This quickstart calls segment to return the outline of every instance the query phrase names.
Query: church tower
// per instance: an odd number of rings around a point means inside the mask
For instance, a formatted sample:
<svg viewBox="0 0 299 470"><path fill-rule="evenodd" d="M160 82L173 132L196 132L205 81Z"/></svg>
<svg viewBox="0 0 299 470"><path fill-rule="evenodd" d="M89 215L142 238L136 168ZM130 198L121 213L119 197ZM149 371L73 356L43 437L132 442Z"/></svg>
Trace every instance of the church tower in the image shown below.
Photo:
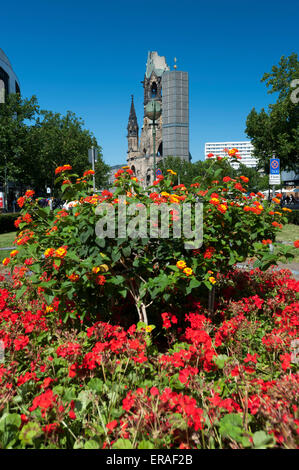
<svg viewBox="0 0 299 470"><path fill-rule="evenodd" d="M167 64L164 56L159 56L156 51L148 52L145 75L142 83L144 90L144 112L143 123L139 143L138 139L138 125L133 100L132 100L128 126L128 145L127 160L128 164L144 187L151 185L156 178L153 171L155 159L157 167L164 156L175 156L189 160L189 131L188 108L188 73L175 70L171 71ZM146 105L153 100L158 101L162 109L162 114L156 121L155 158L154 157L152 121L146 115Z"/></svg>
<svg viewBox="0 0 299 470"><path fill-rule="evenodd" d="M131 95L131 99L132 99L127 129L128 133L127 135L128 143L128 153L135 152L139 151L138 150L138 134L139 130L136 113L135 110L133 98L133 95Z"/></svg>

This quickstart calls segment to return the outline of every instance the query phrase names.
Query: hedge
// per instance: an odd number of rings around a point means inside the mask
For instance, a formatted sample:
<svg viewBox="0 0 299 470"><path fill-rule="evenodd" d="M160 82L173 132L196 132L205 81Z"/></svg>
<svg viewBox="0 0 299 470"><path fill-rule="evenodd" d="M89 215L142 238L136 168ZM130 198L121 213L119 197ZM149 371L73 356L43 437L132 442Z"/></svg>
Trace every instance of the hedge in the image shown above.
<svg viewBox="0 0 299 470"><path fill-rule="evenodd" d="M19 214L20 213L3 213L1 214L0 215L0 234L9 232L16 231L16 227L14 225L14 221L18 218Z"/></svg>
<svg viewBox="0 0 299 470"><path fill-rule="evenodd" d="M299 225L299 210L293 210L292 213L289 213L288 218L289 223L296 224L294 225Z"/></svg>

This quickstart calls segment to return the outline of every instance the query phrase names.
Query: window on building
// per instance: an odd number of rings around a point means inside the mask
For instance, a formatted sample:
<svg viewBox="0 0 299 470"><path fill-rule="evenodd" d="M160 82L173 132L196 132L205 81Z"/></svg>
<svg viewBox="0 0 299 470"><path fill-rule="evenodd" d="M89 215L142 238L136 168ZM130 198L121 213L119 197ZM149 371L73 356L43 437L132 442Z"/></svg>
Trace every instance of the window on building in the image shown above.
<svg viewBox="0 0 299 470"><path fill-rule="evenodd" d="M15 89L16 93L20 94L20 88L17 82L15 82Z"/></svg>
<svg viewBox="0 0 299 470"><path fill-rule="evenodd" d="M156 82L153 82L152 86L151 87L151 98L156 98L157 94L157 86Z"/></svg>
<svg viewBox="0 0 299 470"><path fill-rule="evenodd" d="M9 77L5 70L0 67L0 82L1 80L4 84L4 91L5 95L8 95L9 91L8 87L9 81Z"/></svg>
<svg viewBox="0 0 299 470"><path fill-rule="evenodd" d="M161 142L158 148L157 155L159 156L163 156L163 146L162 142Z"/></svg>

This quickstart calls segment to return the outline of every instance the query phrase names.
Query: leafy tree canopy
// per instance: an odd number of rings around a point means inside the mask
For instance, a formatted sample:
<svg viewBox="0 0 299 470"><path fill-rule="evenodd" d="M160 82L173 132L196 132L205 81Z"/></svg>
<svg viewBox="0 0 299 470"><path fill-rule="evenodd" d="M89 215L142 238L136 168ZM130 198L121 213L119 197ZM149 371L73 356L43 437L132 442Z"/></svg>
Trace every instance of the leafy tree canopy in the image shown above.
<svg viewBox="0 0 299 470"><path fill-rule="evenodd" d="M299 165L299 107L298 100L293 98L297 91L294 90L295 80L299 78L299 64L297 54L294 53L287 57L282 56L278 66L272 66L272 73L265 73L261 81L269 88L268 93L278 93L278 97L276 103L270 105L267 111L263 108L259 113L253 108L247 117L246 126L246 132L253 144L255 149L254 153L259 161L259 168L263 168L267 174L269 171L269 158L277 156L280 160L282 169L287 171L292 170L298 171Z"/></svg>
<svg viewBox="0 0 299 470"><path fill-rule="evenodd" d="M9 95L5 103L0 105L0 165L1 173L6 174L9 181L15 181L25 186L29 185L44 195L47 187L53 188L55 167L70 163L76 173L81 174L86 170L91 168L88 158L88 149L94 145L98 150L98 162L96 166L96 182L99 187L104 186L106 181L109 168L103 161L101 148L98 144L96 139L91 132L84 128L84 121L69 110L65 115L46 110L40 110L35 95L30 99L23 99L18 95Z"/></svg>

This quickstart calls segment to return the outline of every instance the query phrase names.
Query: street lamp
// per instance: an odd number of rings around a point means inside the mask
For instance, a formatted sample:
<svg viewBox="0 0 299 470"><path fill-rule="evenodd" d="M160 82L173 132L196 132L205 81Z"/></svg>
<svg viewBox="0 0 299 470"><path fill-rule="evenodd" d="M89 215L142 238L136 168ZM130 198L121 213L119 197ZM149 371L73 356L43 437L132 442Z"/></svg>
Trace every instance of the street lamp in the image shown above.
<svg viewBox="0 0 299 470"><path fill-rule="evenodd" d="M153 163L154 179L155 181L156 173L156 120L161 116L162 108L160 102L159 102L155 100L152 100L146 105L145 110L145 114L151 121L152 119L153 133Z"/></svg>

